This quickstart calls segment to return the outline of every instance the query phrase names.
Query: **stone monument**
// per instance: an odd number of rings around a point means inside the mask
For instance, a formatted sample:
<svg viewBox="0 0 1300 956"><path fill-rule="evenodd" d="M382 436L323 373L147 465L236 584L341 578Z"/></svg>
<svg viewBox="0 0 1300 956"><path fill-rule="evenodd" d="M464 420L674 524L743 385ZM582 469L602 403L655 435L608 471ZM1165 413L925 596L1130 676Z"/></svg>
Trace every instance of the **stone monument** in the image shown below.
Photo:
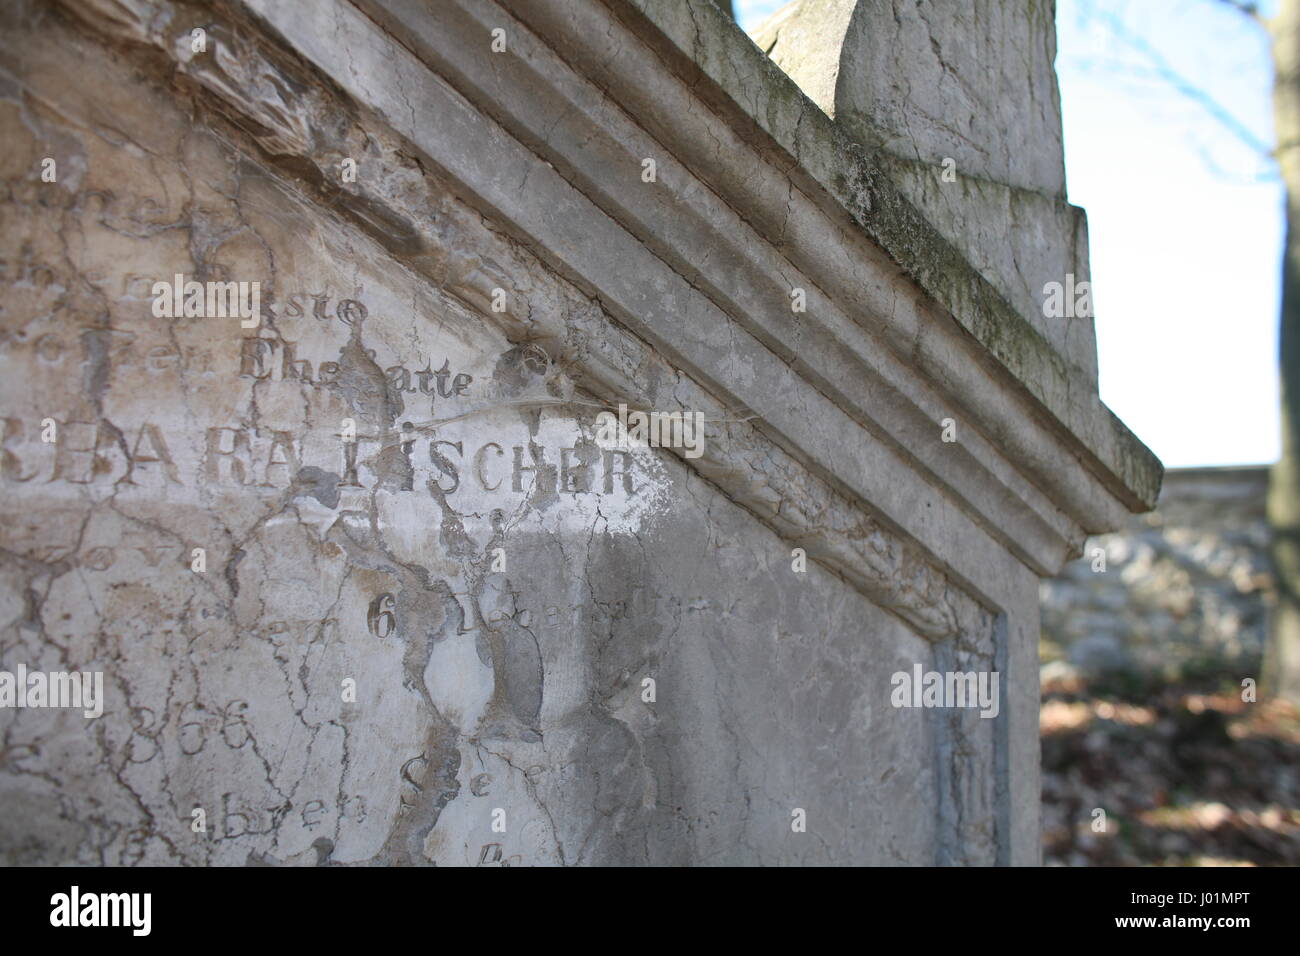
<svg viewBox="0 0 1300 956"><path fill-rule="evenodd" d="M887 35L876 3L798 4L755 45L713 0L229 0L19 0L0 11L3 308L0 329L0 860L7 864L378 865L1036 864L1038 860L1038 586L1095 534L1154 504L1161 466L1098 399L1083 214L1065 201L1050 3L980 0L972 14L939 23L906 0ZM808 15L839 25L798 53Z"/></svg>

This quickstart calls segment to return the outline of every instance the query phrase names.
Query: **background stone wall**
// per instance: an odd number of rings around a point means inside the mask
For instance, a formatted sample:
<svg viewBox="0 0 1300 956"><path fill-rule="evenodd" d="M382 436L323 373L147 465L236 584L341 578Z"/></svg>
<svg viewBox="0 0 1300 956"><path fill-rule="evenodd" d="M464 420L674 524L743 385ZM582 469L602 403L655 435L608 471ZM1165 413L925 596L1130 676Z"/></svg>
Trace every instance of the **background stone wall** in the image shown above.
<svg viewBox="0 0 1300 956"><path fill-rule="evenodd" d="M1063 664L1091 678L1128 674L1178 680L1227 669L1257 678L1267 633L1267 613L1274 596L1267 552L1268 531L1264 510L1268 468L1262 467L1183 469L1167 472L1157 511L1132 518L1124 530L1088 539L1084 557L1068 565L1059 578L1042 583L1043 656L1049 675L1061 672Z"/></svg>
<svg viewBox="0 0 1300 956"><path fill-rule="evenodd" d="M1132 519L1124 530L1088 540L1085 557L1072 563L1059 579L1042 584L1042 816L1044 862L1049 865L1233 865L1298 865L1300 854L1300 712L1258 685L1273 599L1264 508L1267 467L1180 469L1167 473L1157 512ZM1252 694L1241 683L1246 677L1257 681Z"/></svg>

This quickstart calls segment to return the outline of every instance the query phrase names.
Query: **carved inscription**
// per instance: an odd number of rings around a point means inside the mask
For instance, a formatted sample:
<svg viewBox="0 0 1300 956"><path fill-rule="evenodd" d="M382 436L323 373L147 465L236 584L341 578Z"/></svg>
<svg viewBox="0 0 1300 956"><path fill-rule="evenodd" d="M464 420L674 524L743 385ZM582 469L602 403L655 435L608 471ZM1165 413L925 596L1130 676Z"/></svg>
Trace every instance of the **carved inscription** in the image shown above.
<svg viewBox="0 0 1300 956"><path fill-rule="evenodd" d="M166 428L148 421L125 432L106 420L95 421L55 420L61 439L51 443L40 442L38 424L6 416L0 419L0 481L17 484L30 483L190 485L198 483L282 490L291 486L302 467L309 465L337 476L338 488L372 489L379 478L374 467L387 449L396 449L406 461L409 477L399 490L411 491L434 486L442 495L454 495L469 478L480 491L508 493L635 494L633 453L580 441L570 446L548 447L533 443L504 444L490 440L475 445L424 436L411 430L387 442L382 436L358 434L355 441L338 442L335 460L303 461L303 439L283 429L237 426L212 426L205 429L202 464L197 470L178 460Z"/></svg>

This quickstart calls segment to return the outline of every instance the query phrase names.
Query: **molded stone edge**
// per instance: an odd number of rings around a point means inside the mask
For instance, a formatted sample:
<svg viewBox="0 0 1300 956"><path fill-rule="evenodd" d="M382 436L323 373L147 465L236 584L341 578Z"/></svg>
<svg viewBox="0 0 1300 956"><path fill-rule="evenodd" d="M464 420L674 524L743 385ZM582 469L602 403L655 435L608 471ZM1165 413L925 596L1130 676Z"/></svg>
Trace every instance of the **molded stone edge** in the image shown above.
<svg viewBox="0 0 1300 956"><path fill-rule="evenodd" d="M392 255L501 329L511 342L544 345L551 363L584 392L607 401L653 406L671 381L673 402L705 412L714 436L700 460L682 460L722 493L929 641L959 640L969 648L995 654L996 603L904 531L897 529L814 473L747 421L739 420L706 389L670 365L522 247L504 243L475 217L431 219L423 208L394 207L393 196L416 179L431 180L449 194L455 191L423 166L397 164L408 142L327 83L314 88L277 60L294 58L275 38L248 27L249 11L220 7L207 29L226 51L218 63L192 64L170 40L187 35L176 26L179 11L191 7L159 0L135 0L135 16L108 15L95 4L63 4L78 22L101 38L125 42L201 103L209 121L228 121L264 151L269 162L327 211L341 216L385 246ZM379 147L366 159L380 171L375 191L353 193L331 186L327 167L341 155L343 137L355 143L362 138ZM561 292L522 315L492 313L487 307L494 286L511 287L512 278L547 274ZM452 248L475 251L444 261L429 255L423 236L436 234ZM512 262L515 268L483 271L482 264ZM333 117L346 131L320 125L322 117Z"/></svg>
<svg viewBox="0 0 1300 956"><path fill-rule="evenodd" d="M675 68L693 74L697 93L735 121L748 122L775 150L788 157L791 175L840 211L879 246L978 343L997 367L1037 402L1074 447L1078 460L1107 488L1136 513L1153 509L1159 491L1164 465L1104 404L1081 372L1075 371L972 265L905 198L870 151L850 139L732 20L710 3L694 3L690 0L602 0L616 15L666 54L675 54Z"/></svg>

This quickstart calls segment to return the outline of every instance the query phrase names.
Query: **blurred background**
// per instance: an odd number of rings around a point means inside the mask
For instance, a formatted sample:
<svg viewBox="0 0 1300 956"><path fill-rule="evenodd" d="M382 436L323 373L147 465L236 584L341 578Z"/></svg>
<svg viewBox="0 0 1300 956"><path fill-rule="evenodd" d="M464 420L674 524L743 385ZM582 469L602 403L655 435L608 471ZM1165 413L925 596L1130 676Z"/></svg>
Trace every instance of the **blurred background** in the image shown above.
<svg viewBox="0 0 1300 956"><path fill-rule="evenodd" d="M1300 473L1282 436L1300 417L1283 413L1278 328L1300 327L1300 295L1283 298L1284 278L1300 286L1300 253L1294 275L1284 275L1288 178L1297 194L1297 166L1275 136L1274 73L1281 75L1278 121L1288 148L1300 135L1300 0L1057 0L1058 60L1069 200L1088 211L1101 397L1168 467L1159 507L1119 532L1088 540L1084 557L1042 588L1043 851L1048 865L1300 865L1300 527ZM752 34L785 0L732 0L739 25ZM1294 396L1300 389L1300 340L1283 347ZM1270 35L1297 38L1274 45Z"/></svg>

